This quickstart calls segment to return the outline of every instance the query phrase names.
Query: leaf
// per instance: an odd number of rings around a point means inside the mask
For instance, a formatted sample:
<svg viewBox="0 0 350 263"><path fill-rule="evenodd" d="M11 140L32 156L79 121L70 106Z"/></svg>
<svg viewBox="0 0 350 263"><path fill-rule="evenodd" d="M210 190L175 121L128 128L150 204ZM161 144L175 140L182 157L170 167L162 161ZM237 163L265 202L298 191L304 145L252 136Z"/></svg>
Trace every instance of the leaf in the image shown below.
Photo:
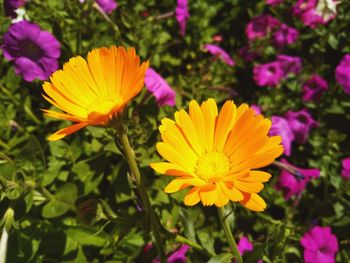
<svg viewBox="0 0 350 263"><path fill-rule="evenodd" d="M95 233L91 231L80 227L73 227L65 230L64 231L67 235L70 238L78 242L79 244L84 245L89 245L101 247L106 243L105 238L93 234Z"/></svg>
<svg viewBox="0 0 350 263"><path fill-rule="evenodd" d="M211 258L210 259L207 263L231 263L231 261L233 257L234 256L230 253L224 253L217 255Z"/></svg>
<svg viewBox="0 0 350 263"><path fill-rule="evenodd" d="M43 207L42 212L42 216L46 218L52 218L60 216L66 213L70 209L75 206L74 205L75 201L77 198L77 187L72 183L67 183L61 187L56 193L54 196L53 200L52 200Z"/></svg>
<svg viewBox="0 0 350 263"><path fill-rule="evenodd" d="M186 237L191 240L194 241L196 241L195 232L194 226L190 216L188 213L188 210L182 209L180 209L179 216L180 214L180 219L184 228L184 232Z"/></svg>

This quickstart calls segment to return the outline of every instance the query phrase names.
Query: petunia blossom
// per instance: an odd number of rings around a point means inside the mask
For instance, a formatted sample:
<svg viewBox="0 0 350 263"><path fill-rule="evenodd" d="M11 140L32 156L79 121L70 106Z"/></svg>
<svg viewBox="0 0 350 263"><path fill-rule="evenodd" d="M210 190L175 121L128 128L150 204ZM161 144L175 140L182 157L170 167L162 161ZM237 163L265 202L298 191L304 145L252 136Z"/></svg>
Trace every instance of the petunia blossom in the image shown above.
<svg viewBox="0 0 350 263"><path fill-rule="evenodd" d="M283 79L284 73L279 62L275 61L273 62L257 65L255 65L253 69L253 76L255 83L259 86L277 86L281 81Z"/></svg>
<svg viewBox="0 0 350 263"><path fill-rule="evenodd" d="M280 67L282 68L284 77L288 76L290 74L298 74L301 72L302 66L302 62L300 57L292 56L281 54L279 55L277 55L277 62L280 63Z"/></svg>
<svg viewBox="0 0 350 263"><path fill-rule="evenodd" d="M344 92L348 94L350 94L350 54L346 54L342 59L338 66L336 67L335 76L337 82L344 88Z"/></svg>
<svg viewBox="0 0 350 263"><path fill-rule="evenodd" d="M186 31L186 27L187 21L188 20L190 16L188 8L188 0L177 0L177 6L175 12L176 18L179 24L180 28L180 32L182 36L184 36Z"/></svg>
<svg viewBox="0 0 350 263"><path fill-rule="evenodd" d="M146 72L145 79L145 85L148 91L149 91L155 96L157 103L158 106L163 106L165 105L174 106L175 104L176 93L175 92L170 86L167 81L160 76L153 68L148 68Z"/></svg>
<svg viewBox="0 0 350 263"><path fill-rule="evenodd" d="M114 0L95 0L96 2L101 8L105 13L110 14L114 11L117 7L118 6L116 1Z"/></svg>
<svg viewBox="0 0 350 263"><path fill-rule="evenodd" d="M17 15L16 10L17 9L25 5L26 1L27 0L4 0L4 7L5 15L14 18L16 18Z"/></svg>
<svg viewBox="0 0 350 263"><path fill-rule="evenodd" d="M248 40L252 40L264 38L265 37L270 33L278 26L280 25L280 22L275 18L269 15L259 15L261 16L254 17L247 25L245 29L246 37L247 35Z"/></svg>
<svg viewBox="0 0 350 263"><path fill-rule="evenodd" d="M230 66L234 66L234 64L235 64L233 60L227 52L220 47L216 45L211 44L208 44L204 45L204 47L205 51L206 50L213 55L218 57L225 63Z"/></svg>
<svg viewBox="0 0 350 263"><path fill-rule="evenodd" d="M292 44L296 42L299 36L299 32L294 28L290 27L285 24L281 24L281 25L275 32L274 30L273 37L274 43L278 48L282 48L288 45Z"/></svg>
<svg viewBox="0 0 350 263"><path fill-rule="evenodd" d="M284 154L287 156L291 156L292 147L292 143L294 140L294 135L290 126L289 125L288 121L284 118L280 116L273 116L271 117L272 125L269 134L273 136L274 136L278 135L282 137L282 142L284 150Z"/></svg>
<svg viewBox="0 0 350 263"><path fill-rule="evenodd" d="M180 248L171 254L167 259L167 263L186 263L187 261L186 255L187 251L191 248L188 245L184 244L180 246ZM154 259L152 263L160 263L160 260L158 259L155 260Z"/></svg>
<svg viewBox="0 0 350 263"><path fill-rule="evenodd" d="M22 76L27 81L32 81L36 78L42 80L46 80L58 67L58 59L60 56L60 44L52 34L46 31L42 31L38 25L24 20L20 22L12 24L4 35L2 49L6 59L14 62L15 73Z"/></svg>
<svg viewBox="0 0 350 263"><path fill-rule="evenodd" d="M350 157L348 157L342 160L342 170L341 175L346 179L350 179Z"/></svg>
<svg viewBox="0 0 350 263"><path fill-rule="evenodd" d="M276 185L277 189L282 191L286 200L288 200L293 196L299 196L304 190L308 182L314 178L318 178L320 174L320 170L315 168L309 169L300 168L290 164L284 159L282 159L281 162L288 165L295 170L297 174L293 174L289 171L285 169L282 169Z"/></svg>
<svg viewBox="0 0 350 263"><path fill-rule="evenodd" d="M238 250L241 255L242 255L246 252L249 252L253 250L253 245L249 240L247 237L243 236L244 237L241 237L237 245Z"/></svg>
<svg viewBox="0 0 350 263"><path fill-rule="evenodd" d="M338 249L338 241L336 236L331 233L331 228L329 227L314 226L311 230L304 234L300 241L301 244L304 248L304 259L305 263L334 263L335 259Z"/></svg>
<svg viewBox="0 0 350 263"><path fill-rule="evenodd" d="M296 141L300 143L306 143L310 130L319 126L319 123L313 119L311 115L306 108L301 110L296 112L290 111L289 111L285 114L285 118L286 118L291 128L294 135Z"/></svg>
<svg viewBox="0 0 350 263"><path fill-rule="evenodd" d="M324 79L320 76L316 74L313 74L303 85L303 100L306 101L319 101L324 92L328 89L328 84L325 79Z"/></svg>

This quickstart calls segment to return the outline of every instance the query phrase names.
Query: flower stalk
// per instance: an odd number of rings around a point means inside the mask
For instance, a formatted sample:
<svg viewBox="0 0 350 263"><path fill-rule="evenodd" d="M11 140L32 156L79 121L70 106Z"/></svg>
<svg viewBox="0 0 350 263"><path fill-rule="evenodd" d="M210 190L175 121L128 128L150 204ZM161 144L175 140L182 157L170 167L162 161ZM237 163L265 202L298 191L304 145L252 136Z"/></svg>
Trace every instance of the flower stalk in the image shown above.
<svg viewBox="0 0 350 263"><path fill-rule="evenodd" d="M225 233L228 240L228 242L232 251L232 253L234 256L234 257L238 263L243 263L242 258L238 250L237 245L232 234L229 224L227 220L227 216L226 216L224 211L224 207L219 207L217 208L220 221Z"/></svg>
<svg viewBox="0 0 350 263"><path fill-rule="evenodd" d="M0 241L0 263L6 263L7 248L8 242L8 234L13 223L14 219L14 210L10 207L9 207L6 212L2 220L3 225L3 229Z"/></svg>
<svg viewBox="0 0 350 263"><path fill-rule="evenodd" d="M157 247L158 253L161 263L166 263L166 259L162 243L160 232L160 228L158 219L152 208L151 203L149 198L144 184L139 170L137 165L132 147L130 145L127 134L123 126L118 119L116 122L112 124L116 131L116 135L121 147L122 147L123 153L128 163L131 173L134 178L145 210L150 219L151 227L155 240L156 245Z"/></svg>

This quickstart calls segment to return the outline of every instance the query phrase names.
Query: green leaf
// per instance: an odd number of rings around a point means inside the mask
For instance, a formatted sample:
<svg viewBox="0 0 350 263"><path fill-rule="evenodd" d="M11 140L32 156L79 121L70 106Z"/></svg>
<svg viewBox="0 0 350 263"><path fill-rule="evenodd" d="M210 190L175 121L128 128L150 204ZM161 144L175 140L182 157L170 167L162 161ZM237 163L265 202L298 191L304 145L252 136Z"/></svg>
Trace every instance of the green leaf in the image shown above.
<svg viewBox="0 0 350 263"><path fill-rule="evenodd" d="M100 236L94 235L94 232L84 229L80 227L74 228L73 227L65 230L64 231L67 235L70 238L78 242L79 244L84 245L89 245L101 247L106 243L105 238L104 238Z"/></svg>
<svg viewBox="0 0 350 263"><path fill-rule="evenodd" d="M231 261L233 257L234 256L230 253L223 253L218 255L217 255L211 258L210 259L207 263L230 263L233 261Z"/></svg>

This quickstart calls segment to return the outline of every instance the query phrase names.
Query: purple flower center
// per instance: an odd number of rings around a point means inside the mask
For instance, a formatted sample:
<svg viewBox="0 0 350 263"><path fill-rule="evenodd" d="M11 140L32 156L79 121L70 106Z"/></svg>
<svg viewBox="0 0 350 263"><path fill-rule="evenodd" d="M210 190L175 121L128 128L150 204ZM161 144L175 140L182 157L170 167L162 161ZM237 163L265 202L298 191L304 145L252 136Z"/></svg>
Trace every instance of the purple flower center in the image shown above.
<svg viewBox="0 0 350 263"><path fill-rule="evenodd" d="M267 69L270 74L272 75L276 73L276 69L275 66L271 65L270 65Z"/></svg>
<svg viewBox="0 0 350 263"><path fill-rule="evenodd" d="M303 115L299 115L297 118L299 122L304 123L302 124L307 124L308 123L308 119L307 116Z"/></svg>
<svg viewBox="0 0 350 263"><path fill-rule="evenodd" d="M22 54L23 56L28 58L32 60L33 61L38 61L42 56L42 49L30 40L24 40L19 43L20 50L21 48Z"/></svg>

